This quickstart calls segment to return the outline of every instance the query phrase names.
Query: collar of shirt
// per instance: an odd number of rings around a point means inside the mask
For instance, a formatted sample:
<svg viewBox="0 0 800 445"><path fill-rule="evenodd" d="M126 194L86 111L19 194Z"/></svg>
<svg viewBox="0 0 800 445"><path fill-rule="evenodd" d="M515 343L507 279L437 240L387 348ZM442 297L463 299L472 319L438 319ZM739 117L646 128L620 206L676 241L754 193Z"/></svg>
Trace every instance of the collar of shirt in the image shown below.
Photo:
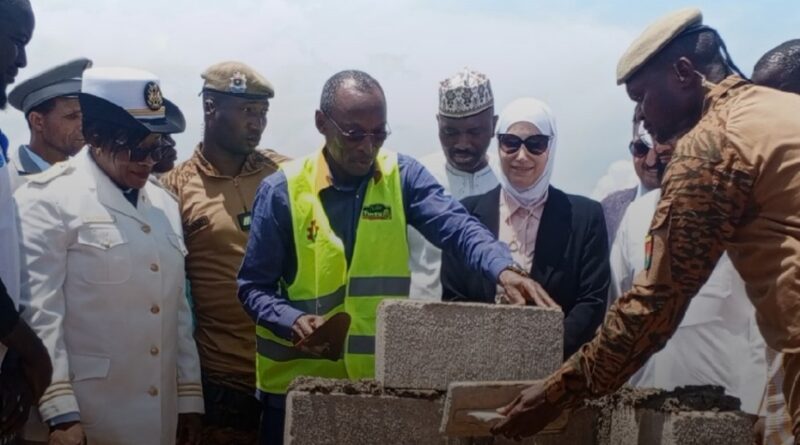
<svg viewBox="0 0 800 445"><path fill-rule="evenodd" d="M247 158L238 176L236 177L251 175L259 172L266 168L271 166L277 169L277 164L259 151L255 149ZM202 149L203 145L202 142L198 144L190 161L195 165L199 172L207 176L217 178L231 178L222 174L202 155Z"/></svg>
<svg viewBox="0 0 800 445"><path fill-rule="evenodd" d="M634 199L641 197L653 190L654 189L649 189L644 187L643 184L639 183L637 187L637 192Z"/></svg>
<svg viewBox="0 0 800 445"><path fill-rule="evenodd" d="M332 187L342 191L351 191L357 189L362 182L361 180L356 186L350 186L344 185L334 177L333 173L329 166L327 156L323 147L319 152L316 168L315 187L314 191L317 195L321 191L327 188ZM376 167L377 159L373 164L371 176L375 183L379 182L382 177L382 172Z"/></svg>
<svg viewBox="0 0 800 445"><path fill-rule="evenodd" d="M25 150L30 158L37 166L41 171L45 171L51 167L51 164L45 160L31 149L29 145L24 144L20 146L20 150Z"/></svg>
<svg viewBox="0 0 800 445"><path fill-rule="evenodd" d="M518 200L504 190L503 189L501 195L508 209L510 218L519 212L519 215L532 215L534 216L538 215L537 219L541 216L541 212L547 200L548 191L545 194L544 199L541 200L539 204L531 208L524 207Z"/></svg>
<svg viewBox="0 0 800 445"><path fill-rule="evenodd" d="M487 165L477 171L473 173L463 171L459 170L453 166L447 161L445 159L445 167L447 172L453 175L466 178L472 178L476 180L480 179L488 175L495 176L491 166L491 159L487 158Z"/></svg>
<svg viewBox="0 0 800 445"><path fill-rule="evenodd" d="M715 102L726 94L732 89L740 85L748 82L748 81L736 75L730 75L723 80L708 91L704 99L703 114L707 112Z"/></svg>

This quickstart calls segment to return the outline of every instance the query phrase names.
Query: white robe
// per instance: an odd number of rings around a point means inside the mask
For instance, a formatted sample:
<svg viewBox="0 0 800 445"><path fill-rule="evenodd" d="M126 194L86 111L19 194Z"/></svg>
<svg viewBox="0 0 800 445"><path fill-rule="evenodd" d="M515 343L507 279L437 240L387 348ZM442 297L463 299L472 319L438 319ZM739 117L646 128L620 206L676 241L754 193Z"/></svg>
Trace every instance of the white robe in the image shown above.
<svg viewBox="0 0 800 445"><path fill-rule="evenodd" d="M418 160L451 195L458 200L472 196L487 193L499 185L496 174L496 158L489 156L489 165L475 173L469 173L458 170L448 164L442 150L438 150ZM442 288L440 279L441 259L441 250L426 240L422 234L409 225L408 232L409 256L409 264L411 276L410 298L414 299L438 301L442 296Z"/></svg>

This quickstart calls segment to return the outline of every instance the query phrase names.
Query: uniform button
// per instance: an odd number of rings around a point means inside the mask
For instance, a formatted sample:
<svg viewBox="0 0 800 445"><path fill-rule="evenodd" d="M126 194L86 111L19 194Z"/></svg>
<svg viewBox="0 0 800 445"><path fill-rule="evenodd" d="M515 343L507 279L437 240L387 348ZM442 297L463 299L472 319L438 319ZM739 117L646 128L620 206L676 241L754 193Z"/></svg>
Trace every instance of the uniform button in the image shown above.
<svg viewBox="0 0 800 445"><path fill-rule="evenodd" d="M155 346L153 346L150 351L151 355L155 356L158 355L159 351L159 348Z"/></svg>
<svg viewBox="0 0 800 445"><path fill-rule="evenodd" d="M148 391L148 394L152 396L157 396L158 394L158 390L156 387L152 386L151 386Z"/></svg>
<svg viewBox="0 0 800 445"><path fill-rule="evenodd" d="M150 270L154 272L157 272L159 270L159 266L156 264L154 263L150 265Z"/></svg>
<svg viewBox="0 0 800 445"><path fill-rule="evenodd" d="M143 225L141 228L142 231L147 234L151 232L151 227L148 225Z"/></svg>
<svg viewBox="0 0 800 445"><path fill-rule="evenodd" d="M153 305L150 310L152 314L158 314L160 311L160 307L157 305Z"/></svg>

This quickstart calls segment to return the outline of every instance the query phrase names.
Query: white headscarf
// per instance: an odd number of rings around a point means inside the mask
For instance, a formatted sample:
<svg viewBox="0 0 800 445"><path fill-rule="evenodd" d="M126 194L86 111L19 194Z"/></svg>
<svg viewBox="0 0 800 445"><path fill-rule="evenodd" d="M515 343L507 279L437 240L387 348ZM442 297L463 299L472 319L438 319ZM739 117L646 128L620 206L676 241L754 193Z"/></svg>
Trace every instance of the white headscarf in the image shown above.
<svg viewBox="0 0 800 445"><path fill-rule="evenodd" d="M533 98L521 98L515 100L505 107L499 117L497 128L497 134L507 133L509 128L517 122L529 122L536 126L543 135L550 136L548 148L548 158L545 168L540 177L534 184L524 190L518 190L512 186L501 167L499 173L498 178L504 190L512 196L522 205L527 208L531 208L541 204L546 200L554 163L555 154L557 146L557 131L555 118L549 106L543 102ZM526 150L523 145L520 150Z"/></svg>

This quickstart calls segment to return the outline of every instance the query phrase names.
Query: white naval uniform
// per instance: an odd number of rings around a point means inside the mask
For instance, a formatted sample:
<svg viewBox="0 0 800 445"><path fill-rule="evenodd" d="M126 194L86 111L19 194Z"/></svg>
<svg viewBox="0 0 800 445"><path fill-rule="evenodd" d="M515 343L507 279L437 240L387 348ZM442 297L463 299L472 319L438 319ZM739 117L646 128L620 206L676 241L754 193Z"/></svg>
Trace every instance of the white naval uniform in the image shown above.
<svg viewBox="0 0 800 445"><path fill-rule="evenodd" d="M440 279L441 259L441 250L426 240L422 234L410 225L408 228L409 266L411 274L410 299L440 301L442 296L442 288ZM437 151L418 160L451 195L458 200L489 192L499 185L496 175L496 159L489 155L489 165L474 173L463 172L449 165L442 150Z"/></svg>
<svg viewBox="0 0 800 445"><path fill-rule="evenodd" d="M43 340L51 356L54 370L52 382L41 399L39 410L44 421L77 411L90 444L171 444L175 442L178 413L203 412L203 405L198 354L192 337L190 308L184 295L184 247L178 204L163 188L150 180L139 192L137 207L132 206L117 187L84 150L78 156L31 177L15 194L21 222L20 236L23 260L21 301L25 318Z"/></svg>
<svg viewBox="0 0 800 445"><path fill-rule="evenodd" d="M711 384L723 386L727 393L740 398L744 412L756 413L766 382L765 344L756 326L753 307L746 295L743 281L734 268L727 254L723 254L709 279L692 300L676 332L662 350L653 355L643 367L632 376L629 383L634 386L673 389L678 386ZM654 190L634 200L627 209L612 247L610 264L612 276L610 290L611 302L631 288L634 276L645 268L645 241L660 195L660 190Z"/></svg>

